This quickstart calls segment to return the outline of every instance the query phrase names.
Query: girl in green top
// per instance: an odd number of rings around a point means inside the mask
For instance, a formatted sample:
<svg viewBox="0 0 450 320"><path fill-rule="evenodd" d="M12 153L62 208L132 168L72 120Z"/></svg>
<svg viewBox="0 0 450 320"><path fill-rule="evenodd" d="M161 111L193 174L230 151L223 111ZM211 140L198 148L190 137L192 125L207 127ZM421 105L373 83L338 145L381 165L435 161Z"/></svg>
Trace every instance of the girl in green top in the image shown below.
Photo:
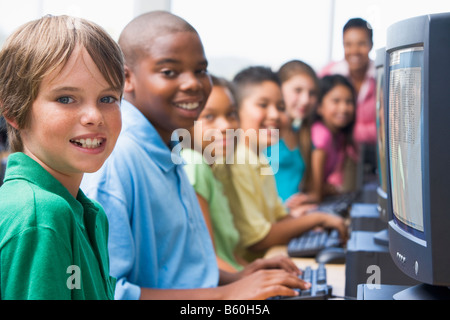
<svg viewBox="0 0 450 320"><path fill-rule="evenodd" d="M99 205L86 198L79 188L84 173L98 170L112 151L121 129L120 102L124 85L123 60L119 47L103 29L88 21L65 16L48 16L25 24L10 36L0 53L0 110L7 122L9 143L11 150L4 182L0 190L0 299L114 299L115 280L109 276L109 261L107 248L108 226L105 213Z"/></svg>

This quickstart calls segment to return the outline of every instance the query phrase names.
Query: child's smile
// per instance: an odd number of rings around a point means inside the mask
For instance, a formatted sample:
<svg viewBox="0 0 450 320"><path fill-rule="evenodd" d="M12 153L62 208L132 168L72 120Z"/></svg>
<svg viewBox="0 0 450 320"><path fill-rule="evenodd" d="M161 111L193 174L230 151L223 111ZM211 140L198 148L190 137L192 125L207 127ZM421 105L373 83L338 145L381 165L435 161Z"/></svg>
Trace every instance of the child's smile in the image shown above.
<svg viewBox="0 0 450 320"><path fill-rule="evenodd" d="M92 137L75 138L69 141L77 147L84 149L88 149L96 152L100 152L104 150L105 146L106 138L97 136Z"/></svg>
<svg viewBox="0 0 450 320"><path fill-rule="evenodd" d="M194 110L200 107L200 103L198 102L192 102L190 103L180 103L176 104L179 108L187 110Z"/></svg>

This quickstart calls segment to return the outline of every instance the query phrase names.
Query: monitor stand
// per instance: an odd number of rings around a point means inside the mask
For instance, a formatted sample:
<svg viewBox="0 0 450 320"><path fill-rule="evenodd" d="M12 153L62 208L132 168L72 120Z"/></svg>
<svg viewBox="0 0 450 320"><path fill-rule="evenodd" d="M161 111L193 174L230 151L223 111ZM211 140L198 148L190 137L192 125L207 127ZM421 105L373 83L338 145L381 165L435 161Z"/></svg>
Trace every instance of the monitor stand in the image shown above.
<svg viewBox="0 0 450 320"><path fill-rule="evenodd" d="M373 238L376 232L358 231L353 231L346 247L345 296L356 297L359 284L367 283L369 279L372 281L371 275L375 275L374 271L370 272L369 268L376 265L379 269L379 283L383 285L401 285L406 287L398 289L398 291L405 289L412 286L420 284L418 281L414 280L402 272L394 263L390 254L388 246L378 245ZM379 294L385 294L383 290ZM372 293L379 290L372 290ZM392 293L389 298L392 299Z"/></svg>
<svg viewBox="0 0 450 320"><path fill-rule="evenodd" d="M358 287L357 299L360 300L450 300L450 288L446 287L423 284L419 284L414 286L390 285L379 285L376 289L366 284L360 284Z"/></svg>
<svg viewBox="0 0 450 320"><path fill-rule="evenodd" d="M409 288L409 286L397 285L387 285L383 284L376 287L373 287L366 284L360 284L357 288L357 300L393 300L393 296L400 291L404 290Z"/></svg>
<svg viewBox="0 0 450 320"><path fill-rule="evenodd" d="M389 243L388 229L385 229L378 232L374 235L374 242L379 245L388 247Z"/></svg>
<svg viewBox="0 0 450 320"><path fill-rule="evenodd" d="M420 284L400 291L393 295L394 300L450 300L450 288L443 286L434 286L426 284Z"/></svg>

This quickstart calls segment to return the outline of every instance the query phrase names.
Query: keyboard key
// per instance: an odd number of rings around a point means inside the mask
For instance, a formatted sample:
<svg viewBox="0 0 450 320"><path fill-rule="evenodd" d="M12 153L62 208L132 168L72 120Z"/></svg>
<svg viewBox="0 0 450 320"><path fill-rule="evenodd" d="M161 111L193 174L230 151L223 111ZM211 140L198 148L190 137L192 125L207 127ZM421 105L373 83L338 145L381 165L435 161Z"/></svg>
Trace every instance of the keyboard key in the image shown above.
<svg viewBox="0 0 450 320"><path fill-rule="evenodd" d="M302 290L300 294L302 297L312 296L311 295L311 289L307 289L309 290Z"/></svg>
<svg viewBox="0 0 450 320"><path fill-rule="evenodd" d="M317 283L320 284L326 284L327 275L326 274L326 270L323 264L320 264L318 269L317 270Z"/></svg>

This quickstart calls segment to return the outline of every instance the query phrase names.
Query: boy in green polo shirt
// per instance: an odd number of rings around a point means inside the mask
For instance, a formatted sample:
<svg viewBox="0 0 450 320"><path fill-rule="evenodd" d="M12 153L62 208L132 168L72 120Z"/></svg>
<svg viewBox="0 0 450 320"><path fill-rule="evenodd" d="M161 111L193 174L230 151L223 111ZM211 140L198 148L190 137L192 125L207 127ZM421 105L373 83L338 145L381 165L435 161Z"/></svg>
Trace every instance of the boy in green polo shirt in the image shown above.
<svg viewBox="0 0 450 320"><path fill-rule="evenodd" d="M6 120L11 151L3 185L0 189L0 299L114 299L115 280L109 276L109 260L107 248L108 228L107 218L101 206L87 198L79 188L84 173L98 170L112 151L121 129L120 101L122 96L124 82L122 54L118 46L102 28L88 21L64 16L46 16L41 19L27 23L10 36L0 53L0 112Z"/></svg>

